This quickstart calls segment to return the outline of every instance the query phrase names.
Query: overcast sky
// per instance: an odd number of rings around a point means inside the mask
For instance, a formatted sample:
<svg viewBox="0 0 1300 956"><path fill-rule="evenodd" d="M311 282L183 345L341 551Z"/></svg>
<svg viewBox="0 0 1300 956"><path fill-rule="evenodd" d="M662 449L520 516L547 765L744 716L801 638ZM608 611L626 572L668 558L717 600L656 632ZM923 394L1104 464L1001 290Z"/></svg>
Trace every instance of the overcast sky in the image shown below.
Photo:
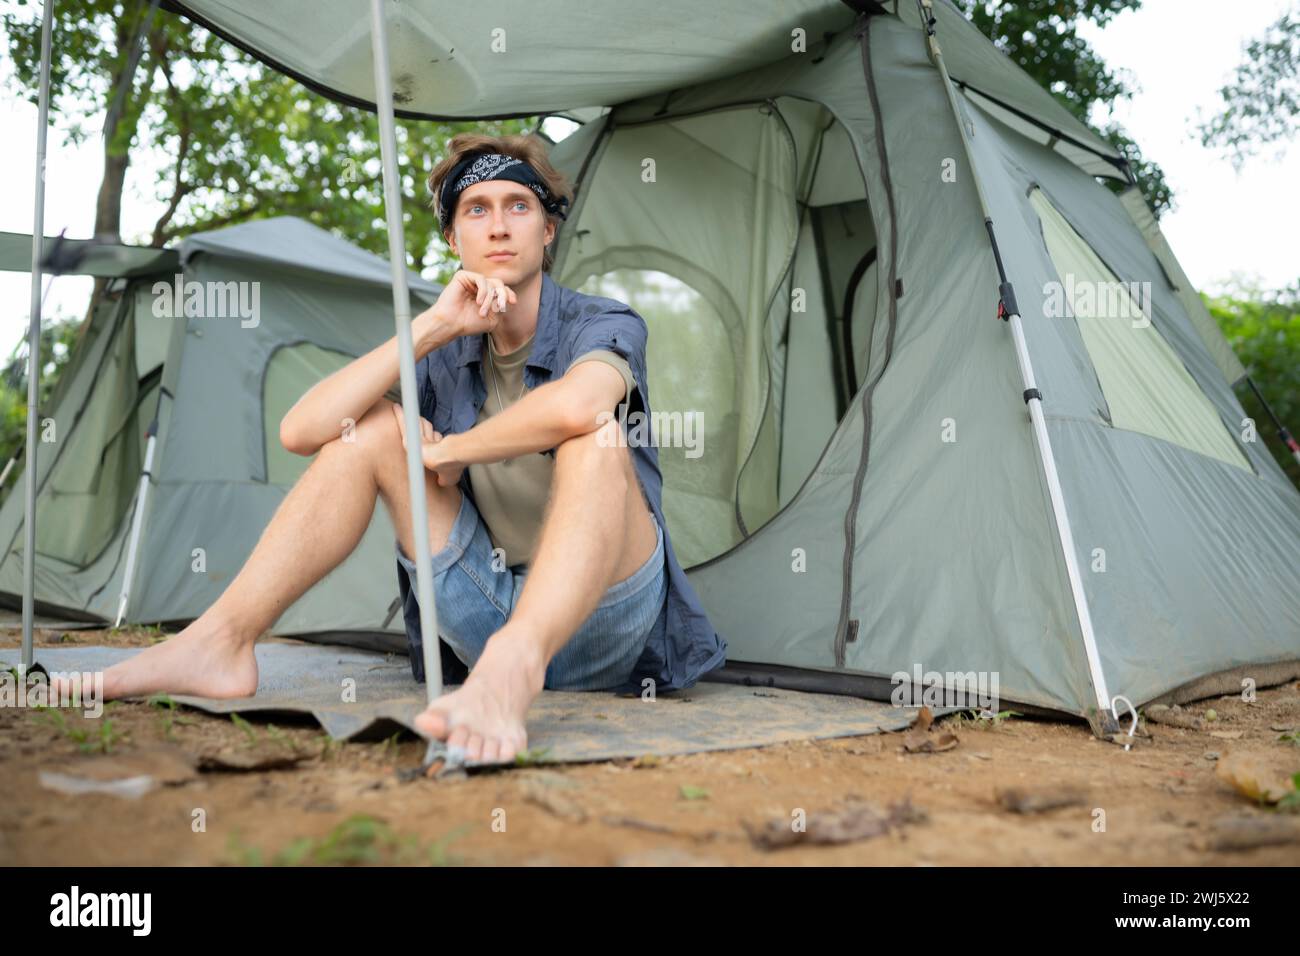
<svg viewBox="0 0 1300 956"><path fill-rule="evenodd" d="M1192 281L1209 293L1221 289L1234 274L1276 288L1300 279L1296 234L1300 216L1300 145L1292 145L1280 159L1270 147L1237 173L1225 157L1200 147L1193 132L1198 109L1208 115L1219 108L1218 91L1240 60L1243 44L1258 35L1286 9L1291 0L1240 0L1227 6L1219 0L1146 0L1141 11L1124 13L1103 30L1085 28L1085 34L1110 66L1128 70L1139 90L1131 101L1118 103L1114 112L1149 157L1162 165L1178 206L1162 220L1162 228ZM44 232L51 236L66 227L69 237L84 238L92 234L95 199L103 168L96 137L76 148L65 145L59 132L50 133ZM0 210L0 231L31 232L32 223L36 110L12 95L8 62L0 62L0 166L5 198ZM128 177L122 228L127 240L147 236L162 207L153 197L153 179L159 160L135 155ZM29 307L30 279L25 274L0 273L0 358L24 336ZM81 315L89 292L89 279L59 278L46 304L46 314Z"/></svg>

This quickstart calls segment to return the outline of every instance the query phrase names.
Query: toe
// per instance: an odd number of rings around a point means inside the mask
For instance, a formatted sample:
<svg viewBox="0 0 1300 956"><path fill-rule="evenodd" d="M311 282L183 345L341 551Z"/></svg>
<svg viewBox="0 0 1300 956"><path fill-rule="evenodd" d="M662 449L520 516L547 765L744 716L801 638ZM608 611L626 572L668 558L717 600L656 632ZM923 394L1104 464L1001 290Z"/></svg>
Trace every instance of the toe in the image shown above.
<svg viewBox="0 0 1300 956"><path fill-rule="evenodd" d="M439 709L430 707L416 717L415 722L417 729L427 737L440 740L446 740L448 736L449 726L447 715Z"/></svg>
<svg viewBox="0 0 1300 956"><path fill-rule="evenodd" d="M452 729L450 734L446 738L447 745L449 750L455 748L463 754L470 735L470 729L462 724Z"/></svg>
<svg viewBox="0 0 1300 956"><path fill-rule="evenodd" d="M466 759L472 761L479 761L482 756L484 744L484 739L482 735L477 733L471 733L466 742Z"/></svg>

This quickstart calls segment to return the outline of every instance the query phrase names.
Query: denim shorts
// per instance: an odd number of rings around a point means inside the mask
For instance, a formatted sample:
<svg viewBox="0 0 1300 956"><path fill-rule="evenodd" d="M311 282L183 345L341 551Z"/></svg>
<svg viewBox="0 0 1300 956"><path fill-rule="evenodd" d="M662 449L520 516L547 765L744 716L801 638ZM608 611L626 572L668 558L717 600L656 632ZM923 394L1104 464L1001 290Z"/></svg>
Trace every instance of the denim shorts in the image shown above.
<svg viewBox="0 0 1300 956"><path fill-rule="evenodd" d="M544 688L573 691L610 689L626 684L665 607L667 591L663 531L656 519L656 549L650 558L627 578L608 587L597 607L547 666ZM462 491L460 507L445 547L431 556L438 632L459 659L472 669L489 638L502 627L512 613L527 577L527 567L521 564L495 571L493 549L486 525L472 501ZM396 555L408 576L413 595L416 591L416 566L403 554L399 544Z"/></svg>

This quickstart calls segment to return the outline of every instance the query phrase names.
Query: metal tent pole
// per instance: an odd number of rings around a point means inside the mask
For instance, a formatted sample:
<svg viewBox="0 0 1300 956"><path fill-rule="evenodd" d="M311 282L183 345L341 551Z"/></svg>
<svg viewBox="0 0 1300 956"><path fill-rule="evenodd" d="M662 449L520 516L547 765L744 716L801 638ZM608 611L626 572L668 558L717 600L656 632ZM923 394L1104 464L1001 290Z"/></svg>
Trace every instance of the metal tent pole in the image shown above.
<svg viewBox="0 0 1300 956"><path fill-rule="evenodd" d="M372 38L377 116L379 123L384 192L400 371L400 381L405 433L409 436L420 436L419 412L406 267L406 256L401 208L401 184L397 162L397 146L384 7L384 0L371 0ZM436 609L434 604L424 469L419 440L409 440L406 449L417 576L417 594L428 702L432 702L443 693ZM438 743L431 740L425 763L432 757Z"/></svg>
<svg viewBox="0 0 1300 956"><path fill-rule="evenodd" d="M148 427L146 453L136 499L136 507L133 516L118 608L113 627L121 627L129 604L137 559L139 542L143 526L152 474L153 462L156 448L159 423L159 412L164 394L160 387L158 408Z"/></svg>
<svg viewBox="0 0 1300 956"><path fill-rule="evenodd" d="M38 119L34 214L32 235L31 306L28 343L28 379L25 474L25 494L21 674L25 677L34 662L33 634L36 496L36 439L39 391L41 322L41 265L44 230L44 180L49 104L53 0L45 0L43 5L41 51L38 103Z"/></svg>
<svg viewBox="0 0 1300 956"><path fill-rule="evenodd" d="M1290 452L1295 460L1300 464L1300 445L1271 407L1251 377L1247 375L1246 380L1250 388L1276 428L1280 439ZM3 484L2 478L0 484Z"/></svg>
<svg viewBox="0 0 1300 956"><path fill-rule="evenodd" d="M1061 550L1083 641L1098 711L1096 724L1106 734L1118 731L1118 720L1102 668L1086 594L1083 585L1070 523L1042 408L1042 396L1036 384L1013 288L1007 278L998 248L989 207L977 170L973 152L956 97L935 33L932 0L916 0L931 57L941 76L971 171L999 276L1000 313L1009 323L1024 387L1023 397L1029 411L1039 459L1047 487Z"/></svg>

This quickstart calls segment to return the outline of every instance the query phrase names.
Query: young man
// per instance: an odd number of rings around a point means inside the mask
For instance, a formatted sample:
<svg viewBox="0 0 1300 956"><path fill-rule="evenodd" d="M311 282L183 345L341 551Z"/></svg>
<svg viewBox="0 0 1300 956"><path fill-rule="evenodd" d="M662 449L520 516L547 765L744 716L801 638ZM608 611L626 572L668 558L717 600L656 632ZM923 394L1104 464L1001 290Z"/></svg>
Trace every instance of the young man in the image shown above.
<svg viewBox="0 0 1300 956"><path fill-rule="evenodd" d="M527 746L525 713L542 688L584 690L654 685L657 692L686 687L725 661L725 643L712 629L674 554L664 523L657 451L649 444L629 446L615 413L621 403L649 414L643 319L623 303L562 288L547 275L555 231L572 194L538 139L460 134L429 178L444 236L463 264L433 307L412 320L422 435L405 435L394 384L400 376L395 338L315 385L283 418L280 438L287 450L317 457L282 503L244 566L216 603L181 633L105 671L105 698L164 692L220 697L252 696L258 686L253 644L297 598L351 553L369 524L376 498L383 499L396 529L400 584L413 666L422 677L412 526L404 443L421 442L435 593L440 635L470 670L462 686L431 704L416 720L420 730L474 761L509 761Z"/></svg>

